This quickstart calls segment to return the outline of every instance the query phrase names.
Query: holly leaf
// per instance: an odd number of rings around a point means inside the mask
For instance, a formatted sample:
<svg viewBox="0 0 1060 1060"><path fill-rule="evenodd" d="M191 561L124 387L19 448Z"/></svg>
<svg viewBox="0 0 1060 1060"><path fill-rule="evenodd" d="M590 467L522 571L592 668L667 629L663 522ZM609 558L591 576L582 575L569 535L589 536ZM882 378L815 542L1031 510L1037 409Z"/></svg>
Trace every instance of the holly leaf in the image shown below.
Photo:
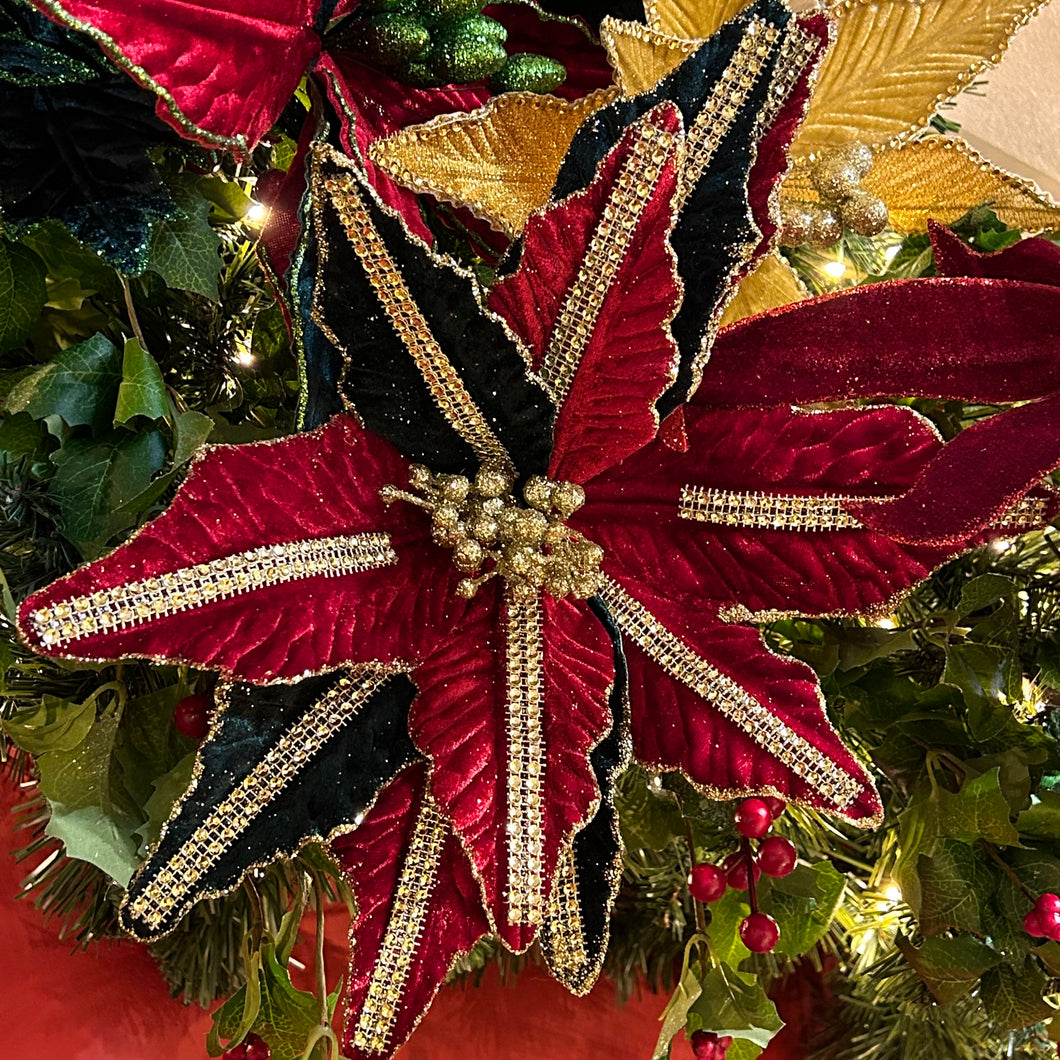
<svg viewBox="0 0 1060 1060"><path fill-rule="evenodd" d="M138 855L145 858L159 840L163 826L168 820L177 801L184 793L191 782L195 759L195 752L190 752L171 769L154 780L154 791L144 804L143 809L147 819L136 831L141 840Z"/></svg>
<svg viewBox="0 0 1060 1060"><path fill-rule="evenodd" d="M115 346L103 334L98 334L61 352L49 362L16 383L9 392L4 411L13 412L25 411L38 420L57 413L69 427L88 425L95 431L105 431L111 424L121 379L121 358Z"/></svg>
<svg viewBox="0 0 1060 1060"><path fill-rule="evenodd" d="M158 430L137 434L116 430L97 440L70 439L52 458L57 468L49 488L50 495L59 505L61 532L87 557L98 555L106 541L116 532L133 523L135 516L121 508L146 490L155 474L164 464L166 448L162 435Z"/></svg>
<svg viewBox="0 0 1060 1060"><path fill-rule="evenodd" d="M685 969L666 1007L660 1017L663 1025L653 1053L653 1060L658 1060L669 1056L670 1044L676 1035L685 1027L690 1009L700 996L702 989L700 982L700 970L698 965L692 964Z"/></svg>
<svg viewBox="0 0 1060 1060"><path fill-rule="evenodd" d="M95 721L94 704L90 701L81 704L44 694L35 709L27 712L19 712L7 719L0 719L0 729L24 750L37 756L53 751L68 751L78 746L87 736Z"/></svg>
<svg viewBox="0 0 1060 1060"><path fill-rule="evenodd" d="M137 339L133 338L125 342L122 367L122 377L118 392L113 422L114 427L125 423L137 416L142 416L153 420L165 418L168 411L166 387L160 369L151 354L144 350Z"/></svg>
<svg viewBox="0 0 1060 1060"><path fill-rule="evenodd" d="M937 936L927 939L918 949L900 935L895 944L941 1004L950 1005L971 991L983 974L1000 963L1000 955L990 946L968 935L959 935L952 937Z"/></svg>
<svg viewBox="0 0 1060 1060"><path fill-rule="evenodd" d="M180 210L175 215L156 224L145 270L156 272L169 287L200 294L214 301L218 300L218 277L222 264L218 251L222 241L207 222L212 204L198 192L194 182L174 182L169 190Z"/></svg>
<svg viewBox="0 0 1060 1060"><path fill-rule="evenodd" d="M46 300L45 267L39 256L27 247L14 243L0 242L0 354L19 345L27 338L42 311Z"/></svg>
<svg viewBox="0 0 1060 1060"><path fill-rule="evenodd" d="M998 1029L1017 1029L1029 1026L1054 1015L1055 1009L1042 997L1047 985L1047 978L1034 959L1028 955L1021 969L1014 969L1006 965L993 968L983 976L980 994L988 1016Z"/></svg>
<svg viewBox="0 0 1060 1060"><path fill-rule="evenodd" d="M771 880L768 886L761 888L761 897L780 927L780 939L776 949L777 954L796 957L810 950L827 933L833 917L842 899L846 881L830 862L821 862L812 866L800 865L787 877Z"/></svg>
<svg viewBox="0 0 1060 1060"><path fill-rule="evenodd" d="M763 1049L784 1025L774 1005L754 976L743 977L725 964L710 969L701 980L701 992L689 1012L686 1033L691 1034L698 1030L712 1031L721 1037L732 1036L734 1040L743 1040Z"/></svg>
<svg viewBox="0 0 1060 1060"><path fill-rule="evenodd" d="M116 806L112 796L111 771L114 747L120 720L120 712L114 711L101 717L77 745L67 750L53 750L40 755L37 760L40 776L40 789L49 802L52 814L45 833L62 841L69 856L96 865L123 886L127 885L138 864L137 844L133 834L135 825Z"/></svg>
<svg viewBox="0 0 1060 1060"><path fill-rule="evenodd" d="M178 468L187 463L208 438L215 426L213 421L209 416L191 409L174 418L174 450L172 460L172 468Z"/></svg>

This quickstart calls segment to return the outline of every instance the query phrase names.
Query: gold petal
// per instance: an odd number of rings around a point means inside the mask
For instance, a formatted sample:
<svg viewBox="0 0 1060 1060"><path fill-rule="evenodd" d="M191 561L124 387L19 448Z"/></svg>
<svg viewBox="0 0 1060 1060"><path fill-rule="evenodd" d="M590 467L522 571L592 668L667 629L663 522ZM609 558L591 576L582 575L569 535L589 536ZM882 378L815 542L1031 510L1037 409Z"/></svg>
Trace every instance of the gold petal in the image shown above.
<svg viewBox="0 0 1060 1060"><path fill-rule="evenodd" d="M883 198L889 207L892 226L904 232L924 232L929 218L945 223L954 221L976 206L988 203L1005 223L1029 231L1060 228L1060 207L1034 184L997 168L962 140L938 137L878 152L872 171L862 182L865 189Z"/></svg>
<svg viewBox="0 0 1060 1060"><path fill-rule="evenodd" d="M803 300L810 296L794 271L778 253L774 252L762 259L757 268L741 281L735 297L730 303L721 319L721 326L726 326L766 311Z"/></svg>
<svg viewBox="0 0 1060 1060"><path fill-rule="evenodd" d="M676 37L704 39L712 35L724 24L733 18L748 6L748 0L645 0L645 11L648 24L653 30Z"/></svg>
<svg viewBox="0 0 1060 1060"><path fill-rule="evenodd" d="M639 23L623 21L608 16L601 24L600 35L621 92L626 98L647 91L679 66L697 48L697 42L660 33Z"/></svg>
<svg viewBox="0 0 1060 1060"><path fill-rule="evenodd" d="M520 233L529 214L545 204L576 129L587 116L616 98L615 89L602 89L571 103L554 96L529 93L505 93L473 113L442 117L426 124L410 127L390 137L375 142L370 149L372 160L394 179L418 192L429 192L439 198L467 208L498 230L514 237Z"/></svg>
<svg viewBox="0 0 1060 1060"><path fill-rule="evenodd" d="M854 140L880 145L924 126L939 103L953 96L987 68L999 61L1013 34L1031 19L1046 0L843 0L830 9L838 24L837 43L824 61L808 114L792 149L797 158Z"/></svg>

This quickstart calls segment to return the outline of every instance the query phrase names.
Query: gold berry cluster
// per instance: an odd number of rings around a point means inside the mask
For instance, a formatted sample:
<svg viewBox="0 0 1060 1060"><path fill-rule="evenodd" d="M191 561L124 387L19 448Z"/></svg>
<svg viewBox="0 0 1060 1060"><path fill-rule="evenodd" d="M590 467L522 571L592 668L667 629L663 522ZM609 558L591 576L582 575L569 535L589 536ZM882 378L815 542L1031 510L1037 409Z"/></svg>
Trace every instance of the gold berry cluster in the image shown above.
<svg viewBox="0 0 1060 1060"><path fill-rule="evenodd" d="M842 236L844 227L860 235L873 236L883 231L889 223L888 209L883 200L864 189L860 184L873 167L873 150L867 145L857 141L825 153L816 161L810 171L810 179L820 198L820 203L801 203L785 206L782 211L781 245L794 247L806 244L818 247L833 246Z"/></svg>
<svg viewBox="0 0 1060 1060"><path fill-rule="evenodd" d="M503 577L515 596L535 596L541 589L555 597L571 595L585 599L599 589L603 549L563 524L585 501L584 491L576 484L533 475L524 482L521 499L513 492L517 480L508 468L490 463L482 465L473 479L461 475L434 473L421 465L410 466L409 483L411 493L388 484L380 493L386 503L402 499L427 510L431 517L431 536L436 543L452 550L454 566L468 576L459 582L456 592L469 599L485 581L496 575Z"/></svg>

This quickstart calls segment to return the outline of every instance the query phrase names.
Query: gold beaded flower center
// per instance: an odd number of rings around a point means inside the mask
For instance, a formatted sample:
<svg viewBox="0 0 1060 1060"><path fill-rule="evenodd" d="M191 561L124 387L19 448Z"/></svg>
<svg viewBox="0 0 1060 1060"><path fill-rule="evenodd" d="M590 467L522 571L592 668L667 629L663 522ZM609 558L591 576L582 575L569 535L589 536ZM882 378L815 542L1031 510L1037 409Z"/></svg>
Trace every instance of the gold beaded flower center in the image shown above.
<svg viewBox="0 0 1060 1060"><path fill-rule="evenodd" d="M410 466L409 492L388 484L379 493L387 504L403 499L430 512L431 532L434 542L452 550L455 568L469 576L458 582L457 593L468 599L491 577L502 576L516 597L533 597L542 589L554 597L574 596L587 599L599 590L603 549L564 523L585 501L585 493L579 485L532 475L523 485L521 499L515 492L515 476L504 466L485 462L472 480L465 476L431 472L420 464Z"/></svg>

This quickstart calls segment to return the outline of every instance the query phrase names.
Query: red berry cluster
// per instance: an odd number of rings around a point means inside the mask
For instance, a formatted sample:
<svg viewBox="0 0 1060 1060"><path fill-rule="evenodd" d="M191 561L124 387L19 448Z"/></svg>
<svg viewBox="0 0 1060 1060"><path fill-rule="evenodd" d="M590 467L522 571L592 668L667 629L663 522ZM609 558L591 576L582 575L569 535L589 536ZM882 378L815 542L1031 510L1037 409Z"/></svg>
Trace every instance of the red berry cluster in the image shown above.
<svg viewBox="0 0 1060 1060"><path fill-rule="evenodd" d="M1052 893L1044 893L1038 897L1033 908L1023 917L1023 925L1028 935L1039 938L1045 938L1055 941L1060 941L1060 896Z"/></svg>
<svg viewBox="0 0 1060 1060"><path fill-rule="evenodd" d="M727 1051L733 1040L731 1035L719 1036L713 1032L700 1031L693 1032L690 1042L696 1060L725 1060Z"/></svg>
<svg viewBox="0 0 1060 1060"><path fill-rule="evenodd" d="M242 1042L228 1050L222 1055L222 1060L270 1060L271 1052L267 1043L258 1035L250 1032Z"/></svg>
<svg viewBox="0 0 1060 1060"><path fill-rule="evenodd" d="M698 902L709 903L720 899L728 887L740 890L748 890L752 912L740 925L739 932L743 943L754 952L769 952L775 947L779 938L779 929L772 917L757 910L755 885L763 873L773 877L784 877L793 871L797 860L797 851L789 841L779 836L769 836L773 821L785 810L786 804L778 798L748 798L741 802L735 812L736 827L743 837L739 849L724 860L720 866L704 863L693 866L688 882L690 893ZM761 840L756 853L750 840Z"/></svg>

